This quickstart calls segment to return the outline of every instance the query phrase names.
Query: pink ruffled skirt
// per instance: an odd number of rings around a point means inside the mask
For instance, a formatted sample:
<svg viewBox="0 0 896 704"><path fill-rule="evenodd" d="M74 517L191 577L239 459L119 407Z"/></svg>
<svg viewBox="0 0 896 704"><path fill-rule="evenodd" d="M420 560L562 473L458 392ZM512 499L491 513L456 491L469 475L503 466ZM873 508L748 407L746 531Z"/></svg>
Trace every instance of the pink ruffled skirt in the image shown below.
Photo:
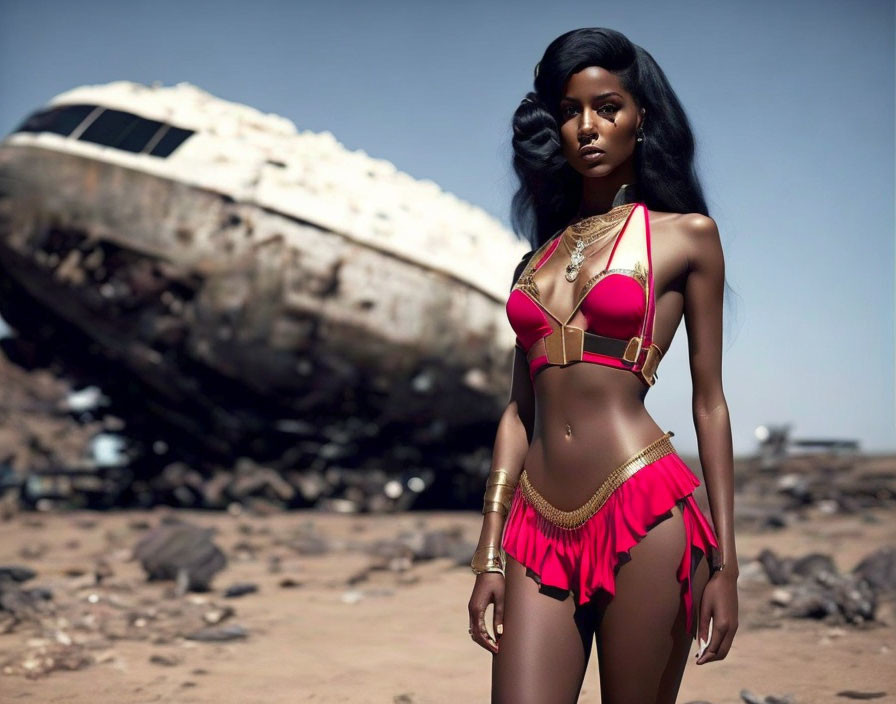
<svg viewBox="0 0 896 704"><path fill-rule="evenodd" d="M571 591L580 605L587 603L602 589L610 599L615 595L615 575L620 562L630 560L629 552L676 503L681 508L686 534L686 545L677 570L687 614L687 630L691 633L695 619L692 587L693 571L696 567L695 549L710 557L712 549L718 550L718 540L710 523L698 506L692 492L702 483L677 453L672 452L641 468L615 489L596 513L581 526L572 530L559 527L548 520L530 503L518 485L505 523L502 545L504 551L534 573L541 585Z"/></svg>

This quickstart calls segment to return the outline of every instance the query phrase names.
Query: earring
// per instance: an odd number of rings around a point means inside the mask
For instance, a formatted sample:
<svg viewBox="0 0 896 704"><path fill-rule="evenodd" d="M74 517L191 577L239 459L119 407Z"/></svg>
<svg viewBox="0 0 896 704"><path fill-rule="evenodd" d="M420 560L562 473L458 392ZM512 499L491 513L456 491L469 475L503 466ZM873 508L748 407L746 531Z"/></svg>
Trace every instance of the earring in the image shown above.
<svg viewBox="0 0 896 704"><path fill-rule="evenodd" d="M637 142L643 142L644 140L644 133L643 128L639 127L637 131Z"/></svg>

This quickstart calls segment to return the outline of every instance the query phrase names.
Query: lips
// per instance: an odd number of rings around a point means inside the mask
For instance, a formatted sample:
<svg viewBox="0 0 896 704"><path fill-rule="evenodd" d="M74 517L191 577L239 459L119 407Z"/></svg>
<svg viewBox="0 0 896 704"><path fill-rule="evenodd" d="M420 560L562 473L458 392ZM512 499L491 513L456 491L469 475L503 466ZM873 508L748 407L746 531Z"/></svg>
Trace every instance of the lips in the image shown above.
<svg viewBox="0 0 896 704"><path fill-rule="evenodd" d="M598 148L592 145L586 145L579 148L579 154L582 156L592 153L602 153L604 150Z"/></svg>

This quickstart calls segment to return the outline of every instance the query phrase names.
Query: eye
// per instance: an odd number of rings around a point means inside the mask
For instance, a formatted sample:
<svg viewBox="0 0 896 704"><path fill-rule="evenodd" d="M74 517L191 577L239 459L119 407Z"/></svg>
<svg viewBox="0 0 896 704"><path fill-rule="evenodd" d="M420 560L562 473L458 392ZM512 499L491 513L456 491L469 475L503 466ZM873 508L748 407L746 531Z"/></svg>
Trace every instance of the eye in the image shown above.
<svg viewBox="0 0 896 704"><path fill-rule="evenodd" d="M606 115L611 115L616 113L620 109L617 105L610 103L601 106L597 111L599 114ZM577 107L570 105L561 108L561 116L564 118L568 118L577 111Z"/></svg>

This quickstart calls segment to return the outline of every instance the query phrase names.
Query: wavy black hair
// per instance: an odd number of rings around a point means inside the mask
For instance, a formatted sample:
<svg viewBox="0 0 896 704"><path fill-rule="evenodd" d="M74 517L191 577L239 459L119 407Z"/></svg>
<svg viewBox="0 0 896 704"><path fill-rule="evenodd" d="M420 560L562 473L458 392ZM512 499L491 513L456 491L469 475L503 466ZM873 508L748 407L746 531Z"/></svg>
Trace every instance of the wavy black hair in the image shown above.
<svg viewBox="0 0 896 704"><path fill-rule="evenodd" d="M634 160L639 198L653 211L709 214L694 165L695 139L685 111L662 70L650 54L618 31L605 28L581 28L562 34L550 43L536 69L533 91L527 94L513 115L513 166L520 184L512 199L511 222L512 228L535 248L546 242L557 230L566 226L578 209L582 191L582 176L569 165L562 151L559 104L565 84L571 75L590 66L599 66L615 74L640 107L646 108L642 142L637 143Z"/></svg>

